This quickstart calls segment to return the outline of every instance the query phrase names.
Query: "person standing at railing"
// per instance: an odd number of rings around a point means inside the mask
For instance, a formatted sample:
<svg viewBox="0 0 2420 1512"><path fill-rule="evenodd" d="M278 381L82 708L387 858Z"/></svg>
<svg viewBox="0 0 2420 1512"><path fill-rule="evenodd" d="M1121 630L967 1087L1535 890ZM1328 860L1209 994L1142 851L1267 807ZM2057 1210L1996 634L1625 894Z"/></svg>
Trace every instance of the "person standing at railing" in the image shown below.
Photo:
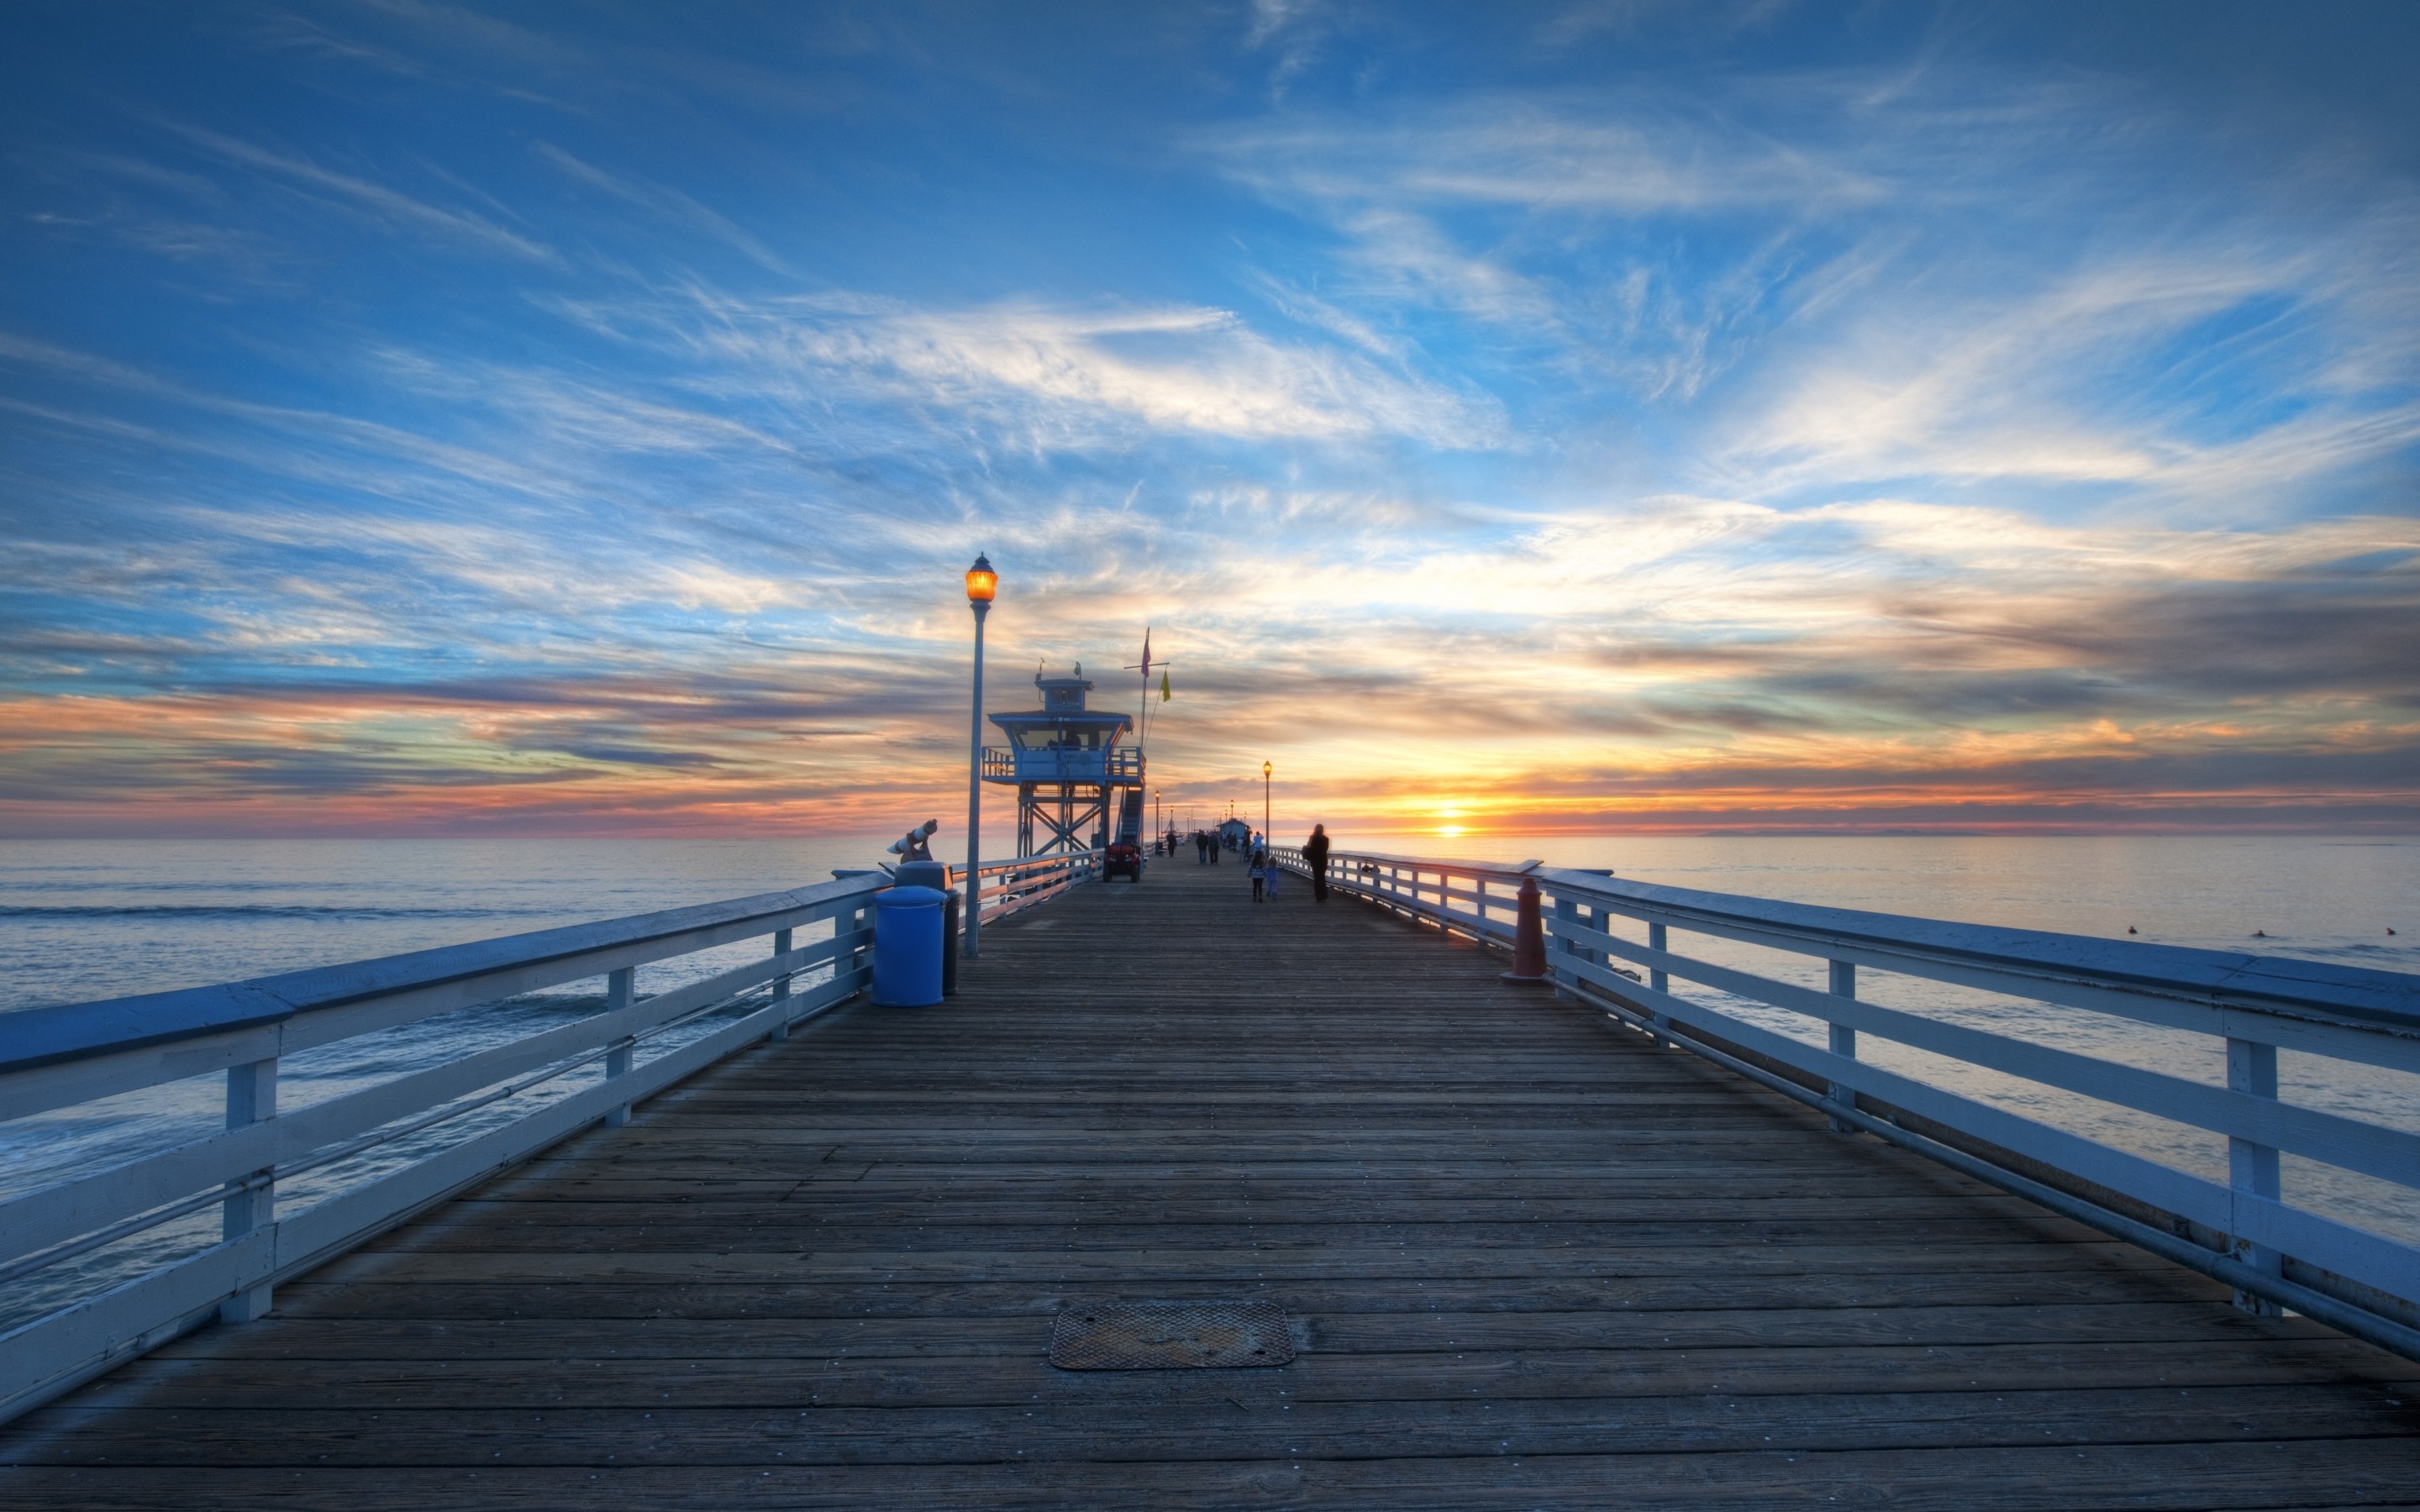
<svg viewBox="0 0 2420 1512"><path fill-rule="evenodd" d="M1301 849L1310 872L1314 899L1321 903L1327 900L1326 866L1331 843L1325 833L1324 825L1315 825L1312 834Z"/></svg>

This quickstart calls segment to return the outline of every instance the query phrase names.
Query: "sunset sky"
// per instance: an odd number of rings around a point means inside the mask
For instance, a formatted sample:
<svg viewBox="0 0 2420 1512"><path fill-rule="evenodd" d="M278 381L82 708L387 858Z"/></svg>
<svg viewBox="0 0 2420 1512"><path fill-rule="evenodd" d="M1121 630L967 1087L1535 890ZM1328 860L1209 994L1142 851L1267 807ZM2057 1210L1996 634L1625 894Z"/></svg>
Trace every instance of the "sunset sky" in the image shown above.
<svg viewBox="0 0 2420 1512"><path fill-rule="evenodd" d="M1322 817L1349 830L2420 828L2420 6L1714 4L568 6L12 4L0 38L0 834L759 834L886 830L963 812L970 622L958 577L979 549L1000 567L989 708L1032 707L1033 668L1081 661L1127 709L1145 625L1172 675L1149 747L1156 783L1205 814L1277 766L1280 834Z"/></svg>

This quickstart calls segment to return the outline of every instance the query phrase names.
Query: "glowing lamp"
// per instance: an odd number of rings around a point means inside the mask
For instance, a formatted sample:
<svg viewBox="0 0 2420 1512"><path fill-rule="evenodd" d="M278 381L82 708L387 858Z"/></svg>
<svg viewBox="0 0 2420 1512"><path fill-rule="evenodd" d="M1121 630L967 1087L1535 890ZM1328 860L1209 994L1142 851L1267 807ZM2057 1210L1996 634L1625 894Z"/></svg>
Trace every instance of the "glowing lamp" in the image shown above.
<svg viewBox="0 0 2420 1512"><path fill-rule="evenodd" d="M966 574L966 590L970 603L987 604L994 600L999 577L985 557L981 554Z"/></svg>

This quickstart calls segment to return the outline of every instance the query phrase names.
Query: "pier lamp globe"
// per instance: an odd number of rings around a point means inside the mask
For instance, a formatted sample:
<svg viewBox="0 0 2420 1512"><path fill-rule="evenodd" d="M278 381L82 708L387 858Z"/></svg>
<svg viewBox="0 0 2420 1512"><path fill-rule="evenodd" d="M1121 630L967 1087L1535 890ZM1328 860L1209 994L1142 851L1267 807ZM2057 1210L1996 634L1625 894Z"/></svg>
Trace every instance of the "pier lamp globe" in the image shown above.
<svg viewBox="0 0 2420 1512"><path fill-rule="evenodd" d="M968 823L968 858L966 867L962 955L970 960L978 957L981 898L980 859L980 807L983 729L983 657L985 620L998 591L998 573L981 552L965 576L966 593L975 623L972 677L972 694Z"/></svg>

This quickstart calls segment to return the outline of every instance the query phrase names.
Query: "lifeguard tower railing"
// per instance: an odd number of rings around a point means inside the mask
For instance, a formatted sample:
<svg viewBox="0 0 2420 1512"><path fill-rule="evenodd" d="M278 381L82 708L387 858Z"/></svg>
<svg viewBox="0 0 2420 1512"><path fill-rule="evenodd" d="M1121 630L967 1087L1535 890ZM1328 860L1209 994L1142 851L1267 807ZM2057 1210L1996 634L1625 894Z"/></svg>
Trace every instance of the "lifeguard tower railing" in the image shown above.
<svg viewBox="0 0 2420 1512"><path fill-rule="evenodd" d="M2416 1359L2420 1347L2420 1246L2298 1203L2283 1156L2375 1180L2406 1213L2420 1210L2420 976L2248 954L1947 922L1621 881L1602 872L1338 852L1326 858L1329 887L1458 934L1507 949L1515 943L1521 888L1539 888L1547 965L1555 988L1665 1043L1683 1048L1828 1114L1836 1130L1862 1130L2230 1284L2249 1311L2290 1309ZM1893 1056L1897 1070L1863 1058L1875 1040L2225 1137L2228 1180L2222 1181L1955 1089L1920 1057ZM2094 1037L2005 1033L2042 1015L2002 1011L2014 1001L2202 1037L2214 1075L2203 1081L2077 1048ZM2358 1113L2307 1106L2280 1096L2279 1051L2373 1071ZM1905 1011L1861 998L1861 970L1980 991L1974 1007ZM1767 965L1752 970L1686 953L1686 936L1761 947ZM1787 980L1794 961L1823 964L1820 988ZM1300 851L1280 849L1280 861L1308 875ZM1803 1025L1806 1038L1775 1028L1775 1022Z"/></svg>
<svg viewBox="0 0 2420 1512"><path fill-rule="evenodd" d="M999 782L1131 785L1143 781L1143 756L1140 749L1116 747L1099 748L1066 747L1033 749L987 748L983 750L981 775L986 780Z"/></svg>
<svg viewBox="0 0 2420 1512"><path fill-rule="evenodd" d="M635 1103L742 1047L773 1038L856 995L871 981L871 901L890 881L877 872L795 889L205 987L0 1013L0 1120L35 1119L206 1076L225 1077L224 1127L93 1169L81 1169L0 1199L0 1296L37 1315L0 1336L0 1422L216 1316L241 1322L268 1309L271 1289L590 1125L626 1123ZM440 1042L473 1046L304 1105L279 1105L281 1063L446 1015L459 1015ZM1024 911L1099 874L1100 851L984 863L974 890L985 922ZM767 952L727 967L685 959L754 939ZM532 995L600 978L602 996L546 1002ZM648 995L637 975L662 964L692 978ZM281 1186L305 1194L294 1211L280 1211ZM114 1116L139 1122L147 1112L121 1100Z"/></svg>

